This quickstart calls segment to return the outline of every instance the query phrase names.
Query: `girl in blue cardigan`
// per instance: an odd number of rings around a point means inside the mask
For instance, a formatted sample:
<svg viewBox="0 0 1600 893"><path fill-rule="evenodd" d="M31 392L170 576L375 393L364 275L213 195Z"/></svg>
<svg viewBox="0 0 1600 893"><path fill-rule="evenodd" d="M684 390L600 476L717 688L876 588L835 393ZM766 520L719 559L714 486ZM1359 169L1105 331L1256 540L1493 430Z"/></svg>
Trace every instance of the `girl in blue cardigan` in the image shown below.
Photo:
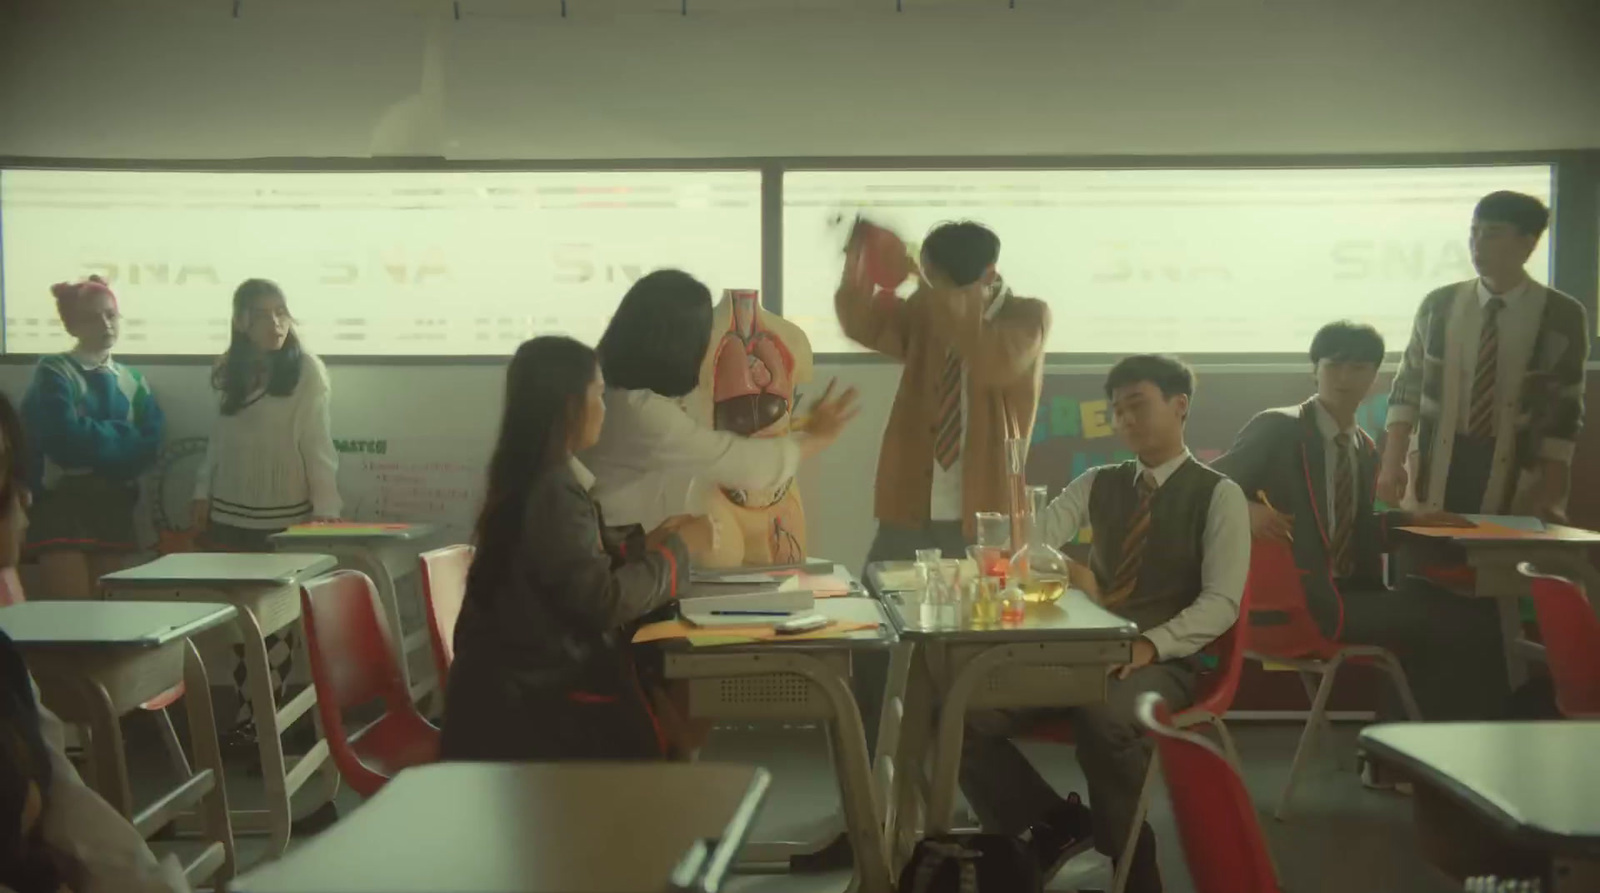
<svg viewBox="0 0 1600 893"><path fill-rule="evenodd" d="M95 276L83 282L58 284L52 288L63 325L77 341L73 351L41 357L21 406L32 454L30 486L36 498L25 555L40 562L44 584L52 598L89 598L101 575L121 568L127 555L137 550L134 513L139 494L137 480L156 460L163 436L164 416L141 373L114 361L110 355L120 333L121 318L116 297L105 281Z"/></svg>

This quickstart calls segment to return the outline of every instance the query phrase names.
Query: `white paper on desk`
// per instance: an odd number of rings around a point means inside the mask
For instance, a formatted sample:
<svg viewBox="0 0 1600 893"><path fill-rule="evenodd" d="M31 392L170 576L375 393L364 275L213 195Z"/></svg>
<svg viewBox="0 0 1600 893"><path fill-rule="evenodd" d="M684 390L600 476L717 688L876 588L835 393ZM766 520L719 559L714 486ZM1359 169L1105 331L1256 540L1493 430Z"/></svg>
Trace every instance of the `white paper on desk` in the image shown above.
<svg viewBox="0 0 1600 893"><path fill-rule="evenodd" d="M1470 514L1462 516L1475 524L1494 524L1511 529L1526 532L1543 532L1547 529L1544 522L1536 517L1526 516Z"/></svg>

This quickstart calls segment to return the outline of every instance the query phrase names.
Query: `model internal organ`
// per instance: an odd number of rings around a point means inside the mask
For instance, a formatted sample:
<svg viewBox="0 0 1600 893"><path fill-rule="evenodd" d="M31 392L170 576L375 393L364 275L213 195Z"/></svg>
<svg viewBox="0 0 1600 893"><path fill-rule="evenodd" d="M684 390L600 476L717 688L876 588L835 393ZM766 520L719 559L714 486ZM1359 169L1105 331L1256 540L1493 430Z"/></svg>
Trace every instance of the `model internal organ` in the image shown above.
<svg viewBox="0 0 1600 893"><path fill-rule="evenodd" d="M746 437L782 437L790 432L798 385L810 379L813 365L809 341L796 326L760 307L758 291L728 290L713 315L713 345L702 368L698 398L690 402L691 413L698 410L713 427ZM705 495L708 513L719 530L713 560L721 566L752 566L795 563L805 560L805 517L797 488L791 479L770 490L755 491L717 486Z"/></svg>

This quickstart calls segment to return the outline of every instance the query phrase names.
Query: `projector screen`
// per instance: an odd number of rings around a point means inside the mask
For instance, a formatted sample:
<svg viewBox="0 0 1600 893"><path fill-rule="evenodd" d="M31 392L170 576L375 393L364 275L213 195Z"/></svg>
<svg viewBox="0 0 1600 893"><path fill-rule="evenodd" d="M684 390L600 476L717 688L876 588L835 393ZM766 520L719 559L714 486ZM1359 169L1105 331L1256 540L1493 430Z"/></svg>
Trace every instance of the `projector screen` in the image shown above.
<svg viewBox="0 0 1600 893"><path fill-rule="evenodd" d="M1417 304L1434 287L1474 276L1466 241L1476 200L1497 189L1520 190L1550 203L1553 169L1540 165L1500 167L1214 170L787 171L783 177L784 314L807 330L818 353L860 350L840 332L831 307L849 223L857 213L899 232L913 247L936 223L970 218L992 227L1003 243L998 267L1017 294L1045 298L1054 312L1049 351L1093 353L1168 352L1181 354L1303 352L1318 327L1340 317L1370 322L1384 334L1393 352L1403 349ZM1548 237L1528 264L1533 277L1549 281Z"/></svg>
<svg viewBox="0 0 1600 893"><path fill-rule="evenodd" d="M48 290L51 283L99 274L114 284L125 318L122 352L152 354L216 354L227 345L232 290L245 278L266 277L281 284L310 349L332 355L505 355L534 334L561 333L595 344L624 291L641 275L662 265L686 269L713 288L760 288L760 175L757 171L232 173L8 170L0 173L0 277L3 287L7 353L45 353L70 348Z"/></svg>

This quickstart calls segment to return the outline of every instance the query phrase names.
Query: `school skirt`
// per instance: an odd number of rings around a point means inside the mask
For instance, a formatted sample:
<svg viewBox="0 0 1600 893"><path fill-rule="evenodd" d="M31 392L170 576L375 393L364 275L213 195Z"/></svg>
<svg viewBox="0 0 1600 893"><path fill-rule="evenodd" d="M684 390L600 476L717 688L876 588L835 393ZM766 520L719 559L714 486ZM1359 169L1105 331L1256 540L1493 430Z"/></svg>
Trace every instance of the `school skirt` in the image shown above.
<svg viewBox="0 0 1600 893"><path fill-rule="evenodd" d="M29 516L30 520L28 538L24 548L25 555L31 558L54 551L122 554L138 551L134 514L139 497L138 483L113 481L93 474L65 475L42 493L36 494Z"/></svg>

